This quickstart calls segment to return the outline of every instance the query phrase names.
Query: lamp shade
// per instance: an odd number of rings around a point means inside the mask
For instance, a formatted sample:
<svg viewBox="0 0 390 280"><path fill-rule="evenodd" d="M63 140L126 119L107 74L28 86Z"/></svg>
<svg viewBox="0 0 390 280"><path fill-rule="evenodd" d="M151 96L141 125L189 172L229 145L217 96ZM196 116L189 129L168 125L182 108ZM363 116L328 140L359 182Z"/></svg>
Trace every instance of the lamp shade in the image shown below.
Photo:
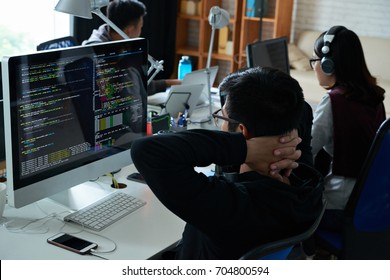
<svg viewBox="0 0 390 280"><path fill-rule="evenodd" d="M208 19L211 26L216 29L220 29L228 25L229 23L230 16L228 12L225 10L217 6L213 6L210 10L209 16Z"/></svg>
<svg viewBox="0 0 390 280"><path fill-rule="evenodd" d="M79 17L90 19L92 19L92 16L91 11L99 9L102 7L106 6L109 4L109 0L59 0L55 8L55 10L61 12L70 14Z"/></svg>
<svg viewBox="0 0 390 280"><path fill-rule="evenodd" d="M57 4L54 9L57 11L70 14L79 17L90 19L92 19L91 8L91 4L90 0L60 0Z"/></svg>

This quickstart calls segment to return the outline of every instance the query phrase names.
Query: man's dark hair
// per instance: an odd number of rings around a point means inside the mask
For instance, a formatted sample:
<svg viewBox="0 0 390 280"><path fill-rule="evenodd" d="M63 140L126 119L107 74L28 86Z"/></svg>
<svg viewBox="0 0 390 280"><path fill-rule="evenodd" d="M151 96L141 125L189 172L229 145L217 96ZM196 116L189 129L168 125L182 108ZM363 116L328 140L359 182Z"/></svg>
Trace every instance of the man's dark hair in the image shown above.
<svg viewBox="0 0 390 280"><path fill-rule="evenodd" d="M122 30L129 25L136 25L141 16L142 17L146 15L146 6L142 2L135 0L114 0L109 3L106 10L108 18L117 26Z"/></svg>
<svg viewBox="0 0 390 280"><path fill-rule="evenodd" d="M230 74L224 79L220 85L220 92L227 96L225 108L229 118L243 123L247 128L252 137L281 135L290 131L298 127L303 109L304 99L302 89L297 81L287 74L276 69L265 67L256 67L240 70ZM234 131L238 124L229 123L229 130Z"/></svg>

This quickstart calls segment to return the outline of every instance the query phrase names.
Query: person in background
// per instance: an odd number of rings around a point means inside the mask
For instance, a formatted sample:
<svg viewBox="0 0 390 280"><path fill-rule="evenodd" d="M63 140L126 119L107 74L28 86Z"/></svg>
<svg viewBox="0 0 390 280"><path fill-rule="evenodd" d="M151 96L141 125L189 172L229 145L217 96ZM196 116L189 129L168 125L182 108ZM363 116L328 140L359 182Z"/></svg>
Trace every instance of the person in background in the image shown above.
<svg viewBox="0 0 390 280"><path fill-rule="evenodd" d="M129 38L136 38L140 36L143 25L143 18L147 12L145 5L141 2L136 0L113 0L107 5L106 11L108 19L121 29ZM125 39L107 24L102 24L99 28L94 30L88 40L82 41L82 45L96 44L105 42ZM148 85L147 94L151 95L158 92L162 92L173 85L177 85L181 84L181 81L176 79L168 79L164 80L154 80Z"/></svg>
<svg viewBox="0 0 390 280"><path fill-rule="evenodd" d="M315 41L313 58L310 62L320 85L327 90L321 101L315 110L312 131L312 152L316 159L315 166L327 166L324 172L325 180L324 197L327 201L327 208L320 226L329 230L340 231L342 227L344 210L354 186L358 175L374 138L377 130L386 117L383 101L385 90L377 85L376 78L371 75L366 64L362 46L357 34L343 26L332 26L327 32L323 32ZM327 157L319 157L320 153L324 153ZM325 158L330 159L330 164L326 162Z"/></svg>
<svg viewBox="0 0 390 280"><path fill-rule="evenodd" d="M279 70L259 67L233 73L227 76L220 85L220 91L224 92L227 98L223 107L213 114L216 125L221 127L222 131L197 129L168 134L157 135L136 140L132 145L131 154L135 166L159 200L170 210L186 222L182 238L174 251L174 258L179 259L237 259L254 247L262 244L291 236L306 230L318 216L322 208L322 176L313 168L302 163L298 165L296 161L302 153L295 148L301 141L296 132L300 122L304 101L302 90L297 81ZM193 169L197 166L208 166L212 164L223 166L240 165L240 172L233 182L222 176L207 176Z"/></svg>

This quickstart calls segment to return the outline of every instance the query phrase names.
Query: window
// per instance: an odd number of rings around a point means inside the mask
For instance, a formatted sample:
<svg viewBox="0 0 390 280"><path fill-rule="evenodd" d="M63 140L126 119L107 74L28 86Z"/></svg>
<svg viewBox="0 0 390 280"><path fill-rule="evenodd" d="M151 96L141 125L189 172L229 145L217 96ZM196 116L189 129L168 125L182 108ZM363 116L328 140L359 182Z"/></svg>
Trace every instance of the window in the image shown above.
<svg viewBox="0 0 390 280"><path fill-rule="evenodd" d="M41 0L37 1L25 0L7 1L2 8L2 14L0 18L0 58L6 55L12 55L35 52L37 44L56 38L70 35L70 16L66 14L55 11L54 8L59 0Z"/></svg>

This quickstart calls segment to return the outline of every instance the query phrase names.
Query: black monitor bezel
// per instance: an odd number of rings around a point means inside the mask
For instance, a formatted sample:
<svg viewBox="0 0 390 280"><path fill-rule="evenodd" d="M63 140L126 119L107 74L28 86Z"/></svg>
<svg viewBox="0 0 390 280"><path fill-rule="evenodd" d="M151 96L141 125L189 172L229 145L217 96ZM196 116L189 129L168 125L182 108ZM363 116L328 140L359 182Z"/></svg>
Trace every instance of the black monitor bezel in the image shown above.
<svg viewBox="0 0 390 280"><path fill-rule="evenodd" d="M256 41L258 42L251 43L246 46L247 64L248 67L264 66L273 67L272 65L255 65L254 60L254 55L255 57L254 51L255 49L259 49L259 46L264 46L272 44L280 44L283 48L284 55L285 59L285 69L278 69L288 74L290 74L290 68L288 52L288 38L285 36L281 36L283 37L278 37L261 41Z"/></svg>

